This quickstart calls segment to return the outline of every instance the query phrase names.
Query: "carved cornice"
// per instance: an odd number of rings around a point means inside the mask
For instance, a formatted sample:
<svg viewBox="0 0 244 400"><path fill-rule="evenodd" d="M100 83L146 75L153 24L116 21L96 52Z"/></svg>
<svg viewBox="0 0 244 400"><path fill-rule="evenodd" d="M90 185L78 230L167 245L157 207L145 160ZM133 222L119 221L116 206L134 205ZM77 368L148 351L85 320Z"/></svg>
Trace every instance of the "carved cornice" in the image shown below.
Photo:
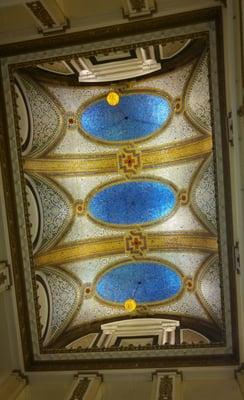
<svg viewBox="0 0 244 400"><path fill-rule="evenodd" d="M213 20L221 18L222 12L220 6L198 10L150 19L145 19L112 26L108 26L95 29L90 29L86 31L55 35L45 38L30 40L0 46L0 57L9 56L20 54L32 51L51 49L64 46L79 45L86 43L109 39L112 37L121 37L135 34L139 34L162 29L163 26L165 30L171 26L181 26L188 24Z"/></svg>

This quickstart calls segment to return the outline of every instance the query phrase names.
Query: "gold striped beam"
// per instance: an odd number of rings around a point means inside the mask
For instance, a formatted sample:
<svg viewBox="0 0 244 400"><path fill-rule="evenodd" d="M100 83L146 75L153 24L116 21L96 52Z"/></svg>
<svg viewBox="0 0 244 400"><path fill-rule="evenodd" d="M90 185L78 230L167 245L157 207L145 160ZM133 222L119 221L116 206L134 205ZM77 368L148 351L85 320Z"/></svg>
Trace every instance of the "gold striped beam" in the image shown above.
<svg viewBox="0 0 244 400"><path fill-rule="evenodd" d="M98 174L118 172L118 161L116 153L108 153L110 154L95 155L82 155L77 158L63 158L59 157L55 158L33 159L25 159L23 167L26 172L43 172L54 175L83 175ZM156 166L158 167L165 164L196 158L208 154L212 151L212 137L205 137L190 142L177 144L166 147L165 146L158 149L148 149L141 151L141 159L142 169L152 168Z"/></svg>
<svg viewBox="0 0 244 400"><path fill-rule="evenodd" d="M125 247L125 238L123 235L95 240L86 240L72 245L68 245L54 249L36 256L35 259L35 266L40 267L47 265L55 265L73 262L79 260L83 260L105 256L121 254L124 255L126 250ZM203 235L183 234L146 234L147 252L162 250L196 250L210 252L218 252L218 246L217 239L212 236Z"/></svg>
<svg viewBox="0 0 244 400"><path fill-rule="evenodd" d="M48 265L63 264L78 260L84 260L92 258L98 258L104 256L116 254L120 254L124 252L124 244L123 237L116 237L112 238L106 238L92 241L88 240L82 241L75 245L68 245L63 247L57 248L47 252L35 257L35 264L39 267L44 265Z"/></svg>
<svg viewBox="0 0 244 400"><path fill-rule="evenodd" d="M148 247L149 251L166 250L199 250L209 252L214 252L218 251L218 247L217 240L215 237L203 235L199 235L169 234L168 235L162 234L150 234L147 238Z"/></svg>
<svg viewBox="0 0 244 400"><path fill-rule="evenodd" d="M212 137L204 137L206 138L196 140L189 143L182 144L176 144L172 146L159 149L151 151L149 150L144 150L144 153L142 155L142 163L145 168L149 168L155 166L160 166L164 164L186 160L199 157L208 154L212 151Z"/></svg>
<svg viewBox="0 0 244 400"><path fill-rule="evenodd" d="M58 157L60 158L30 159L25 159L23 167L25 171L36 172L42 173L43 172L50 174L57 175L76 175L99 174L111 172L116 172L118 168L117 158L115 154L110 154L106 155L100 155L96 157L92 156L86 156L82 155L78 158L66 158Z"/></svg>

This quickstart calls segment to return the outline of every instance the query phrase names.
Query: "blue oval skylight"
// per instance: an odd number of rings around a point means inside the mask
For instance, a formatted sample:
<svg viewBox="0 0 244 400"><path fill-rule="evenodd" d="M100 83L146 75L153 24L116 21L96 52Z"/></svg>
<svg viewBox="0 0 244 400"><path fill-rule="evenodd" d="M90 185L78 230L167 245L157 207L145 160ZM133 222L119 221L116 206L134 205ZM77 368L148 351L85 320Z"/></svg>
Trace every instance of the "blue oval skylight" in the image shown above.
<svg viewBox="0 0 244 400"><path fill-rule="evenodd" d="M172 110L170 103L165 97L151 94L126 94L121 97L118 106L110 106L105 99L94 102L85 108L80 117L80 121L82 130L89 135L98 140L108 142L125 142L139 140L143 140L156 131L164 126L169 119Z"/></svg>
<svg viewBox="0 0 244 400"><path fill-rule="evenodd" d="M173 188L167 184L156 180L140 180L136 181L132 181L117 183L103 187L90 198L87 209L90 216L99 222L116 225L126 225L149 224L166 217L172 212L176 204L176 194Z"/></svg>
<svg viewBox="0 0 244 400"><path fill-rule="evenodd" d="M155 261L146 261L142 261L128 262L111 269L100 278L96 286L96 291L98 296L106 301L123 304L127 299L132 298L138 303L144 303L159 302L167 300L178 294L182 287L182 281L180 275L168 266Z"/></svg>

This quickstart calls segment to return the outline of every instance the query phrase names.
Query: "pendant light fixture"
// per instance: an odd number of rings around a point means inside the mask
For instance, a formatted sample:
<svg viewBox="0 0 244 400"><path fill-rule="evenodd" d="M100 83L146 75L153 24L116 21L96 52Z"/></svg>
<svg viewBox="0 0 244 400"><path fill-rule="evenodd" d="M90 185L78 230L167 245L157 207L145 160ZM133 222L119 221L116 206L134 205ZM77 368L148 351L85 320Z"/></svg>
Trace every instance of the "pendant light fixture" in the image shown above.
<svg viewBox="0 0 244 400"><path fill-rule="evenodd" d="M111 90L111 92L110 90L106 97L107 103L111 106L117 106L119 104L120 100L120 95L118 91Z"/></svg>

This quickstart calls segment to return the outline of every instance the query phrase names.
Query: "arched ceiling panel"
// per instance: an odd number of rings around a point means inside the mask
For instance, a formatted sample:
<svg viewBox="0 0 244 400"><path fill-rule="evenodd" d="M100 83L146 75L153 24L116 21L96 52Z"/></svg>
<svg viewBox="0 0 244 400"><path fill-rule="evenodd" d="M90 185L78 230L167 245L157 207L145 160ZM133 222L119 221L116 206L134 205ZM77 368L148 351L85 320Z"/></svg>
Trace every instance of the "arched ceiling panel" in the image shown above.
<svg viewBox="0 0 244 400"><path fill-rule="evenodd" d="M26 112L29 112L29 118L31 122L28 127L30 131L28 138L24 134L25 142L25 149L23 154L31 157L40 155L48 151L62 134L64 129L64 120L62 107L59 104L46 90L43 90L42 86L26 75L22 74L20 75L16 75L16 79L21 90L27 106L24 109L23 100L20 106L20 99L17 104L19 113L23 113L19 116L22 123L27 119ZM23 132L24 127L20 126L20 128Z"/></svg>
<svg viewBox="0 0 244 400"><path fill-rule="evenodd" d="M46 346L61 334L71 321L75 314L82 300L82 283L66 272L60 269L47 267L37 272L38 288L38 294L39 314L40 322L43 326L42 330L42 334L44 346ZM45 326L45 335L43 335L43 330Z"/></svg>

